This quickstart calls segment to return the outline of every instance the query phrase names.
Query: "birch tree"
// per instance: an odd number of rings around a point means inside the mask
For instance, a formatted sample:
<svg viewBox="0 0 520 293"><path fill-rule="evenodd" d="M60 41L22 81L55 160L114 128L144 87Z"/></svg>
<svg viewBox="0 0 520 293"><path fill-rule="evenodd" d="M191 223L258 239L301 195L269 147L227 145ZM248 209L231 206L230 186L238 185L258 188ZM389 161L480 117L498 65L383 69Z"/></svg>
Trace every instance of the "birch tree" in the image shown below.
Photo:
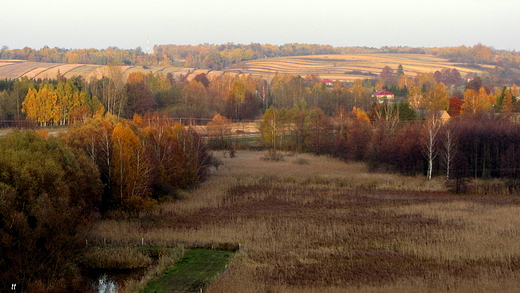
<svg viewBox="0 0 520 293"><path fill-rule="evenodd" d="M442 148L441 157L444 165L446 169L446 180L449 180L451 175L450 171L452 167L455 156L456 150L456 138L453 128L448 126L443 128L442 135Z"/></svg>
<svg viewBox="0 0 520 293"><path fill-rule="evenodd" d="M433 162L438 155L438 151L437 147L439 139L439 132L441 125L441 121L437 114L432 114L426 121L424 128L425 139L424 144L424 153L428 162L427 177L429 181L432 177L433 169Z"/></svg>

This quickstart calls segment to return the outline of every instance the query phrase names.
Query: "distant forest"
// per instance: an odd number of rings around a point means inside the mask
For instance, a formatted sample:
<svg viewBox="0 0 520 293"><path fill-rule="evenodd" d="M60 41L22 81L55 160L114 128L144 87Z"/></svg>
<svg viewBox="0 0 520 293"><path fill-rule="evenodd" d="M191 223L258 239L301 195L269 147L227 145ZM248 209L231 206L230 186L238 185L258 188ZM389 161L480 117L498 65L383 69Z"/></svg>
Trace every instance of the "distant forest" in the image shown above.
<svg viewBox="0 0 520 293"><path fill-rule="evenodd" d="M517 51L499 50L480 44L472 46L419 48L405 46L372 48L368 47L335 47L328 45L290 43L282 45L262 44L257 43L243 44L229 43L225 44L175 45L155 45L149 55L140 47L133 49L120 49L116 47L109 47L105 49L76 49L50 48L46 46L40 49L26 47L22 49L10 49L5 46L0 50L0 59L14 59L41 62L92 64L105 65L115 62L128 65L153 66L170 66L177 65L187 67L218 69L229 68L244 61L265 58L291 56L329 54L396 53L430 54L456 62L477 66L481 64L495 65L504 68L520 69L520 55Z"/></svg>

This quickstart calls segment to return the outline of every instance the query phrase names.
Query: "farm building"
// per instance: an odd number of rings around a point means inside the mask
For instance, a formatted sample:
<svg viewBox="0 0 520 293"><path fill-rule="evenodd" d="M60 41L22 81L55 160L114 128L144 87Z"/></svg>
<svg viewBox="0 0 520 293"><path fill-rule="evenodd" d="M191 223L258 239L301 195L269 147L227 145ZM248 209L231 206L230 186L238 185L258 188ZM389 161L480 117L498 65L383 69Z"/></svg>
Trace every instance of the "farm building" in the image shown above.
<svg viewBox="0 0 520 293"><path fill-rule="evenodd" d="M385 101L386 101L390 102L394 100L395 96L394 94L383 89L374 93L372 96L373 97L377 98L378 103L382 103Z"/></svg>
<svg viewBox="0 0 520 293"><path fill-rule="evenodd" d="M321 82L326 84L326 86L333 86L334 83L335 82L330 79L322 79Z"/></svg>
<svg viewBox="0 0 520 293"><path fill-rule="evenodd" d="M445 110L441 110L434 112L426 110L420 110L418 112L420 119L427 119L430 115L434 115L439 119L440 119L442 123L444 123L448 121L451 117L451 115L446 111Z"/></svg>

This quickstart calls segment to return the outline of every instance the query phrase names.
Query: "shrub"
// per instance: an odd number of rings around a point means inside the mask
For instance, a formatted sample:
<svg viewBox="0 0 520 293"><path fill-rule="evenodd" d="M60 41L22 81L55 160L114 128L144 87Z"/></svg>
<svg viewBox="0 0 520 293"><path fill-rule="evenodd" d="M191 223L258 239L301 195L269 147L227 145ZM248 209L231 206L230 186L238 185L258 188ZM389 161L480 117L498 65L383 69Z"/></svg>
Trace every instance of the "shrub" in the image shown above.
<svg viewBox="0 0 520 293"><path fill-rule="evenodd" d="M262 158L262 160L267 161L275 161L275 162L284 160L284 156L279 152L275 149L271 149L267 151L267 152Z"/></svg>
<svg viewBox="0 0 520 293"><path fill-rule="evenodd" d="M293 161L293 162L298 165L308 165L310 164L309 160L308 160L304 158L299 158Z"/></svg>

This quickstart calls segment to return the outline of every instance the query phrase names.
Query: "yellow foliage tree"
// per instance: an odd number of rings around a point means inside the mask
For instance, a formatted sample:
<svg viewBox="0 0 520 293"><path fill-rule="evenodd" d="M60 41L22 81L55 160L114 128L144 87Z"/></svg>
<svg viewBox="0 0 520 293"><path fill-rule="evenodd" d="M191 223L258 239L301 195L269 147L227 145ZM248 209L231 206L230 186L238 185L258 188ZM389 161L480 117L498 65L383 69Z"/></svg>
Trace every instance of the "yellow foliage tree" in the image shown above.
<svg viewBox="0 0 520 293"><path fill-rule="evenodd" d="M111 137L113 158L111 168L111 173L115 189L120 201L120 204L124 206L127 202L136 203L136 197L147 198L149 195L149 182L151 167L148 163L145 153L145 148L141 142L140 138L135 134L129 126L117 123L114 128Z"/></svg>
<svg viewBox="0 0 520 293"><path fill-rule="evenodd" d="M489 110L496 102L496 98L492 95L487 93L484 87L481 87L478 92L472 89L467 89L464 93L463 99L463 103L461 107L461 112L468 114L474 114L478 112Z"/></svg>
<svg viewBox="0 0 520 293"><path fill-rule="evenodd" d="M369 117L365 111L359 108L355 107L353 107L352 113L357 121L370 125L370 121Z"/></svg>
<svg viewBox="0 0 520 293"><path fill-rule="evenodd" d="M449 94L446 89L445 83L435 83L433 87L429 90L424 101L427 110L447 110L449 103Z"/></svg>
<svg viewBox="0 0 520 293"><path fill-rule="evenodd" d="M408 97L408 101L411 107L412 107L416 110L419 110L423 104L423 100L424 100L423 94L419 86L414 86L410 89Z"/></svg>
<svg viewBox="0 0 520 293"><path fill-rule="evenodd" d="M510 115L514 109L513 100L513 96L512 92L508 89L506 89L504 95L504 97L502 103L502 110L506 115Z"/></svg>

